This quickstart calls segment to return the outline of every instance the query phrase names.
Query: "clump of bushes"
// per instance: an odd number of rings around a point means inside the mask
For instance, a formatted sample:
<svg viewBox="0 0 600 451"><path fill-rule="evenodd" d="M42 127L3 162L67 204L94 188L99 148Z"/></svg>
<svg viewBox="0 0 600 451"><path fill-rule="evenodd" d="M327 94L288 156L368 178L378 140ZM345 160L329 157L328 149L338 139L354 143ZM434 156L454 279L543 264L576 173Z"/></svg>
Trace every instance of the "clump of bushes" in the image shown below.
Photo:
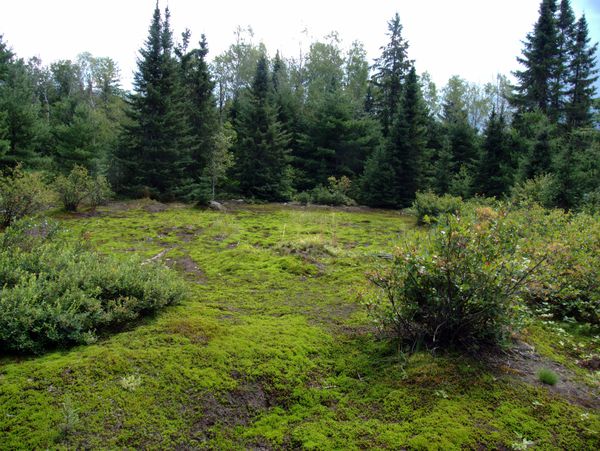
<svg viewBox="0 0 600 451"><path fill-rule="evenodd" d="M82 202L86 201L92 208L94 208L107 202L112 194L108 181L104 176L99 175L95 177L90 176L86 168L78 165L77 164L67 176L59 175L54 182L54 187L63 206L68 211L75 212Z"/></svg>
<svg viewBox="0 0 600 451"><path fill-rule="evenodd" d="M40 173L22 171L21 166L18 166L5 172L0 172L0 228L8 227L13 222L26 216L33 215L48 207L51 202L51 193L44 181Z"/></svg>
<svg viewBox="0 0 600 451"><path fill-rule="evenodd" d="M385 329L391 328L399 337L412 343L423 343L432 347L445 346L474 347L484 344L496 344L503 341L513 321L514 307L525 281L544 259L534 262L519 255L517 225L504 214L484 207L476 210L475 217L469 219L451 215L438 222L437 226L426 231L416 231L406 237L405 243L395 254L391 267L372 273L369 278L377 290L367 303L371 313Z"/></svg>
<svg viewBox="0 0 600 451"><path fill-rule="evenodd" d="M341 178L331 177L328 178L328 186L319 185L309 192L301 192L295 196L295 200L303 204L313 203L313 204L338 206L343 205L348 206L357 204L348 194L352 184L350 179L344 175Z"/></svg>
<svg viewBox="0 0 600 451"><path fill-rule="evenodd" d="M142 265L140 259L132 258L123 261L100 255L92 251L86 243L69 241L54 223L29 221L13 224L0 238L0 279L3 285L0 289L0 349L20 353L38 353L50 348L93 342L99 334L116 328L163 307L180 301L185 295L184 284L176 274L165 268L152 264Z"/></svg>
<svg viewBox="0 0 600 451"><path fill-rule="evenodd" d="M464 204L461 197L453 196L449 194L444 194L443 196L439 196L431 192L418 192L412 205L414 211L420 224L428 223L437 221L439 217L449 214L458 214L463 206Z"/></svg>
<svg viewBox="0 0 600 451"><path fill-rule="evenodd" d="M512 189L510 199L512 203L523 207L527 207L536 204L546 208L550 208L554 206L559 193L559 186L556 177L552 174L544 174L524 181L515 185Z"/></svg>
<svg viewBox="0 0 600 451"><path fill-rule="evenodd" d="M538 258L541 254L547 255L547 260L532 280L528 281L524 293L524 300L537 311L551 315L558 320L572 318L580 322L600 325L600 219L596 216L581 213L575 214L557 210L547 210L536 206L526 209L518 210L512 213L514 220L518 221L522 240L521 246L523 254L532 259Z"/></svg>

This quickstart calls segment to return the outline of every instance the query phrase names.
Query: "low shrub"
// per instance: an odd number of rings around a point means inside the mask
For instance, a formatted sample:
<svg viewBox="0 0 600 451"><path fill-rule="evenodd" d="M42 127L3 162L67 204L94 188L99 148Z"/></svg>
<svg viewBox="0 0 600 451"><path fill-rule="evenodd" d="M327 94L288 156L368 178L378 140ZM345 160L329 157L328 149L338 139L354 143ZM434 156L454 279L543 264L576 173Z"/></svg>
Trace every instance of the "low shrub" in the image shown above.
<svg viewBox="0 0 600 451"><path fill-rule="evenodd" d="M59 175L55 180L54 187L65 210L75 212L83 201L87 201L90 206L94 208L107 202L112 194L107 179L102 176L91 177L86 168L76 165L69 174L68 176Z"/></svg>
<svg viewBox="0 0 600 451"><path fill-rule="evenodd" d="M469 347L502 342L513 322L516 302L524 282L540 265L543 258L536 262L523 258L519 254L517 224L505 215L483 206L472 219L450 215L438 222L437 226L426 231L418 231L408 234L402 247L397 250L391 266L370 274L369 279L377 289L367 302L370 312L384 328L392 328L397 336L414 344L421 342L434 347L443 346Z"/></svg>
<svg viewBox="0 0 600 451"><path fill-rule="evenodd" d="M547 368L543 368L538 371L537 376L538 374L538 379L543 383L549 385L556 385L556 384L559 380L559 376L553 371Z"/></svg>
<svg viewBox="0 0 600 451"><path fill-rule="evenodd" d="M172 271L154 264L143 265L137 257L121 260L100 255L89 249L85 242L76 243L68 240L55 224L25 221L9 228L0 238L0 278L3 284L0 290L0 347L5 350L20 353L38 353L50 348L93 342L99 333L112 330L163 307L180 301L185 294L184 283Z"/></svg>
<svg viewBox="0 0 600 451"><path fill-rule="evenodd" d="M305 205L310 203L322 205L331 205L335 206L346 205L344 206L356 205L356 203L348 194L351 187L351 181L347 176L343 176L339 179L332 177L328 177L328 186L319 185L309 192L301 192L295 196L295 200Z"/></svg>
<svg viewBox="0 0 600 451"><path fill-rule="evenodd" d="M431 192L418 192L412 205L412 207L417 217L418 222L422 224L424 223L435 222L440 216L448 214L458 214L463 206L464 205L462 198L446 194L439 196Z"/></svg>
<svg viewBox="0 0 600 451"><path fill-rule="evenodd" d="M11 223L24 217L38 212L49 206L51 202L51 192L44 182L40 173L24 172L19 165L15 168L4 173L0 172L0 228L8 227Z"/></svg>
<svg viewBox="0 0 600 451"><path fill-rule="evenodd" d="M536 204L548 208L554 207L559 193L559 186L556 177L552 174L544 174L524 181L515 185L512 189L510 199L512 203L523 207L527 207Z"/></svg>
<svg viewBox="0 0 600 451"><path fill-rule="evenodd" d="M542 255L547 255L547 260L536 276L527 283L524 292L524 300L538 312L552 315L557 320L573 318L580 322L600 325L600 217L581 213L577 214L567 213L561 210L546 210L538 206L513 212L512 216L519 224L520 233L522 237L522 253L529 258L535 259Z"/></svg>

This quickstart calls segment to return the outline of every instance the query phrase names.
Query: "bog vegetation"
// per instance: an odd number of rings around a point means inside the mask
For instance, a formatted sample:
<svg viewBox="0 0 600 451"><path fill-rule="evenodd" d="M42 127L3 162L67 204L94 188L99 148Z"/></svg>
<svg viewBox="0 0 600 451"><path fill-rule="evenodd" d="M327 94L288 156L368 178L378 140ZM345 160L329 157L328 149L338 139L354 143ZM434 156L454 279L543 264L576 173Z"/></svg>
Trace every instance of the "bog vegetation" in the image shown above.
<svg viewBox="0 0 600 451"><path fill-rule="evenodd" d="M336 33L315 42L301 59L287 58L253 42L251 30L237 30L235 44L209 61L206 36L194 47L189 29L175 39L168 9L155 8L140 55L132 93L120 89L118 68L112 59L84 54L46 66L38 59L20 60L0 36L0 349L0 447L14 448L407 448L596 449L600 446L598 409L600 324L600 145L595 59L585 16L576 19L568 0L541 0L538 22L526 37L514 86L503 75L483 87L454 76L441 91L411 60L398 13L388 24L388 41L371 67L360 42L344 50ZM226 201L219 211L196 208L216 199Z"/></svg>

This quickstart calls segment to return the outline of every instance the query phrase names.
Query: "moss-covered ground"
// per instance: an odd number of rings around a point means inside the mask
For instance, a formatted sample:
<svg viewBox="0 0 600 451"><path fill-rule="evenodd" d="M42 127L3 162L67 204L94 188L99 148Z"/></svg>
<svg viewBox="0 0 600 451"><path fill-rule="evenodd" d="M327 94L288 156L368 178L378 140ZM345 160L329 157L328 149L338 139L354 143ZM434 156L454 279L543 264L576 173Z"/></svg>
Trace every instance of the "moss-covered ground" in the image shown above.
<svg viewBox="0 0 600 451"><path fill-rule="evenodd" d="M94 216L62 217L74 239L88 239L100 252L121 255L135 252L148 259L155 257L179 270L189 282L191 296L184 302L94 344L32 357L4 357L0 359L0 449L111 448L258 449L283 448L334 449L382 448L399 449L600 449L600 419L597 411L580 406L539 383L525 381L474 358L418 352L406 357L377 335L357 296L365 287L365 271L384 260L414 221L395 212L355 211L277 206L239 206L224 213L174 206L160 212L133 203L122 209L109 208ZM544 333L545 324L531 324L526 336L548 356L575 365L569 354L558 349L556 330Z"/></svg>

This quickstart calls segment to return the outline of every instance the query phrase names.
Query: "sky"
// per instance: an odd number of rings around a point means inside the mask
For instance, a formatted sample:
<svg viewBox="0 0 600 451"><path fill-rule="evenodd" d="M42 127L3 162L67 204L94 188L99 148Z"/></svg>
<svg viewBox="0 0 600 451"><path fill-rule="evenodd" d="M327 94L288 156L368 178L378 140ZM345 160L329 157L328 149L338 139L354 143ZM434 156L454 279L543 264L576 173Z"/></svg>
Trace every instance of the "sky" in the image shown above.
<svg viewBox="0 0 600 451"><path fill-rule="evenodd" d="M380 54L380 47L386 43L387 22L398 12L403 26L403 37L409 41L409 57L414 60L418 73L428 71L438 86L443 86L450 76L459 75L472 82L483 83L493 80L497 73L508 75L519 66L515 58L521 53L523 40L537 19L540 0L374 0L367 1L311 0L294 1L274 0L229 0L213 1L189 0L160 0L160 7L170 6L172 18L172 27L177 38L186 27L192 31L192 42L198 42L201 33L206 34L211 58L224 51L234 40L234 31L237 26L252 26L255 42L263 42L272 56L278 50L286 57L297 57L302 47L305 53L310 43L334 31L338 32L344 47L356 39L364 43L370 62ZM19 57L39 56L46 65L59 59L74 59L78 53L87 51L96 56L109 56L117 62L121 70L123 88L129 89L138 54L147 36L155 0L0 0L0 33ZM600 41L600 0L570 0L577 17L585 12L593 41Z"/></svg>

